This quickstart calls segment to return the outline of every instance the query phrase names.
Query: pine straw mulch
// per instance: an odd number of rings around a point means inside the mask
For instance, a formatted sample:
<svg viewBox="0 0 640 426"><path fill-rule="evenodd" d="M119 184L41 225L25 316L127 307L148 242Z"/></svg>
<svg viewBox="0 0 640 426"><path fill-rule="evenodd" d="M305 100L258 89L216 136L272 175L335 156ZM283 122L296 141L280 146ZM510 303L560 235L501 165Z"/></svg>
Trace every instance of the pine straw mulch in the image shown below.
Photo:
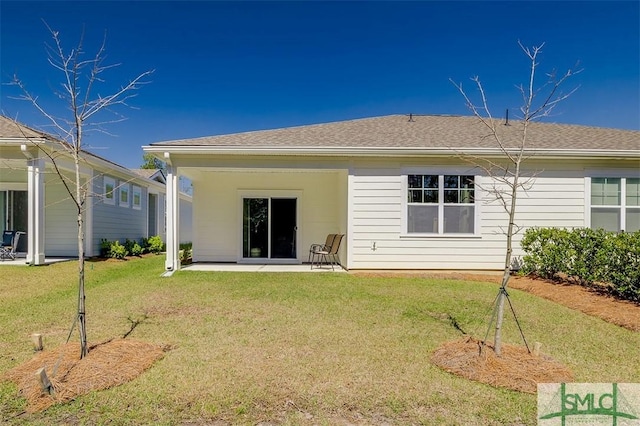
<svg viewBox="0 0 640 426"><path fill-rule="evenodd" d="M504 387L526 393L536 393L538 383L573 382L573 375L566 367L544 354L537 355L529 354L525 347L502 344L502 353L500 357L496 356L492 346L486 344L480 353L481 341L468 337L458 340L445 343L435 350L431 359L433 363L448 372L473 380L489 384L498 387Z"/></svg>
<svg viewBox="0 0 640 426"><path fill-rule="evenodd" d="M622 327L632 331L640 331L640 305L633 302L616 298L607 293L607 286L595 284L591 287L585 287L559 276L555 281L532 276L511 276L507 287L524 291L603 320ZM503 276L477 275L463 275L464 278L480 281L500 283Z"/></svg>
<svg viewBox="0 0 640 426"><path fill-rule="evenodd" d="M152 365L156 361L160 359L168 348L144 342L124 339L114 339L91 347L88 354L84 359L80 359L80 343L68 343L51 350L40 351L30 360L4 373L0 379L15 382L28 403L27 412L36 412L44 410L54 404L66 402L94 390L107 389L131 381ZM36 376L36 372L44 367L54 389L53 395L43 392L40 382Z"/></svg>

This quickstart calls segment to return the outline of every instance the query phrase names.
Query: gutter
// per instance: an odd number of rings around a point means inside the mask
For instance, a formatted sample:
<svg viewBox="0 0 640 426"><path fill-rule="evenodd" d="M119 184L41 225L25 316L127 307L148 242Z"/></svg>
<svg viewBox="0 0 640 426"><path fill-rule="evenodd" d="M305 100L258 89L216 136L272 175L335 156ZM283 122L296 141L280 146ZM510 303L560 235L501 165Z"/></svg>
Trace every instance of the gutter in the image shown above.
<svg viewBox="0 0 640 426"><path fill-rule="evenodd" d="M246 147L196 146L163 146L150 145L142 147L145 152L155 153L162 159L165 153L180 155L254 155L277 156L326 156L330 157L345 156L372 157L443 156L474 156L501 157L505 155L501 150L494 148L462 148L384 147L369 148L355 147L301 147L277 148L264 146ZM523 152L528 156L548 159L559 158L579 158L604 159L619 158L640 159L640 150L579 150L557 149L527 149ZM515 149L507 151L513 155L520 151Z"/></svg>

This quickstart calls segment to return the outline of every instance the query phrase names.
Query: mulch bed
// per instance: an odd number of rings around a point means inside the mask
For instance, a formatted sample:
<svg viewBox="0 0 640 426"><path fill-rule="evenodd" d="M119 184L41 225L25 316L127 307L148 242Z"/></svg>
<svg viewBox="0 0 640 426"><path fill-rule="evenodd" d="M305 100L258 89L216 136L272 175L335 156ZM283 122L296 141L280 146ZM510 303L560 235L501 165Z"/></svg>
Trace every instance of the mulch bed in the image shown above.
<svg viewBox="0 0 640 426"><path fill-rule="evenodd" d="M91 347L87 356L80 360L80 343L69 343L50 350L39 352L30 360L4 373L0 379L14 382L18 385L20 392L27 400L27 412L42 411L54 404L67 402L78 396L92 391L110 388L130 381L137 377L163 356L167 348L145 342L123 339L116 339ZM53 395L43 392L40 382L35 374L41 368L45 368L54 390Z"/></svg>
<svg viewBox="0 0 640 426"><path fill-rule="evenodd" d="M640 305L634 302L618 299L606 293L606 288L595 285L591 287L585 287L563 279L549 280L532 276L512 276L509 281L508 288L516 289L530 293L559 304L584 313L633 331L640 331ZM502 277L497 275L480 275L458 274L457 278L479 281L501 283Z"/></svg>
<svg viewBox="0 0 640 426"><path fill-rule="evenodd" d="M596 286L589 288L563 281L554 281L516 276L509 280L510 287L525 291L601 319L633 331L640 331L640 305L632 302L618 299L604 293L602 289Z"/></svg>
<svg viewBox="0 0 640 426"><path fill-rule="evenodd" d="M432 362L444 370L466 378L499 387L503 387L526 393L536 393L538 383L549 383L572 382L574 377L569 370L558 362L543 354L536 356L530 353L523 347L503 344L501 357L497 357L492 346L486 345L481 350L481 341L469 337L446 343L435 350L431 358Z"/></svg>

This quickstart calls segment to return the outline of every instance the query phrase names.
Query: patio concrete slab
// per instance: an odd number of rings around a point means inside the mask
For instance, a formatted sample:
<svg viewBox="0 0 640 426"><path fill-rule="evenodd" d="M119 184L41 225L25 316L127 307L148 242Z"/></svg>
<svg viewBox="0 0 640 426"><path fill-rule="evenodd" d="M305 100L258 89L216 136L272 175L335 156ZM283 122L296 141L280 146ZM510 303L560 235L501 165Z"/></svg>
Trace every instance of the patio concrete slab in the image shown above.
<svg viewBox="0 0 640 426"><path fill-rule="evenodd" d="M14 260L8 259L4 259L0 260L0 266L6 265L7 266L30 266L26 262L25 258L18 257ZM67 261L75 259L67 258L46 258L44 265L48 265L54 263ZM43 265L38 265L41 266Z"/></svg>
<svg viewBox="0 0 640 426"><path fill-rule="evenodd" d="M195 264L183 265L180 270L189 271L219 271L242 272L329 272L346 272L343 268L336 267L334 271L330 266L324 265L319 267L315 266L311 270L311 265L307 264L284 265L282 264L248 264L226 263L193 263Z"/></svg>

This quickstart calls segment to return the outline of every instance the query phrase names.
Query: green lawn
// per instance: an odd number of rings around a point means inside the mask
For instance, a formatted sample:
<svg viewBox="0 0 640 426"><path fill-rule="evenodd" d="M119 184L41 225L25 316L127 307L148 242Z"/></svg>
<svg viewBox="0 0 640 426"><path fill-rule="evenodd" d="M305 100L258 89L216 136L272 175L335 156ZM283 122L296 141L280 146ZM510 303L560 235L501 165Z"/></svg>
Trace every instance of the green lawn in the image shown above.
<svg viewBox="0 0 640 426"><path fill-rule="evenodd" d="M440 424L536 424L536 396L492 387L447 374L430 363L430 354L441 343L462 336L446 318L453 317L464 331L482 338L497 289L495 284L424 278L368 277L347 274L180 272L162 279L163 256L117 262L87 263L87 320L89 341L95 343L124 334L129 328L129 318L148 317L128 338L174 346L165 357L133 382L104 391L94 392L36 414L23 414L25 403L12 383L0 382L0 419L17 424L258 424ZM517 290L510 291L528 341L543 341L543 352L568 365L579 382L640 382L638 358L640 335ZM44 334L45 349L63 344L75 315L77 263L71 262L39 267L0 266L0 330L0 374L33 356L29 335L35 331ZM521 342L512 317L506 316L505 342Z"/></svg>

